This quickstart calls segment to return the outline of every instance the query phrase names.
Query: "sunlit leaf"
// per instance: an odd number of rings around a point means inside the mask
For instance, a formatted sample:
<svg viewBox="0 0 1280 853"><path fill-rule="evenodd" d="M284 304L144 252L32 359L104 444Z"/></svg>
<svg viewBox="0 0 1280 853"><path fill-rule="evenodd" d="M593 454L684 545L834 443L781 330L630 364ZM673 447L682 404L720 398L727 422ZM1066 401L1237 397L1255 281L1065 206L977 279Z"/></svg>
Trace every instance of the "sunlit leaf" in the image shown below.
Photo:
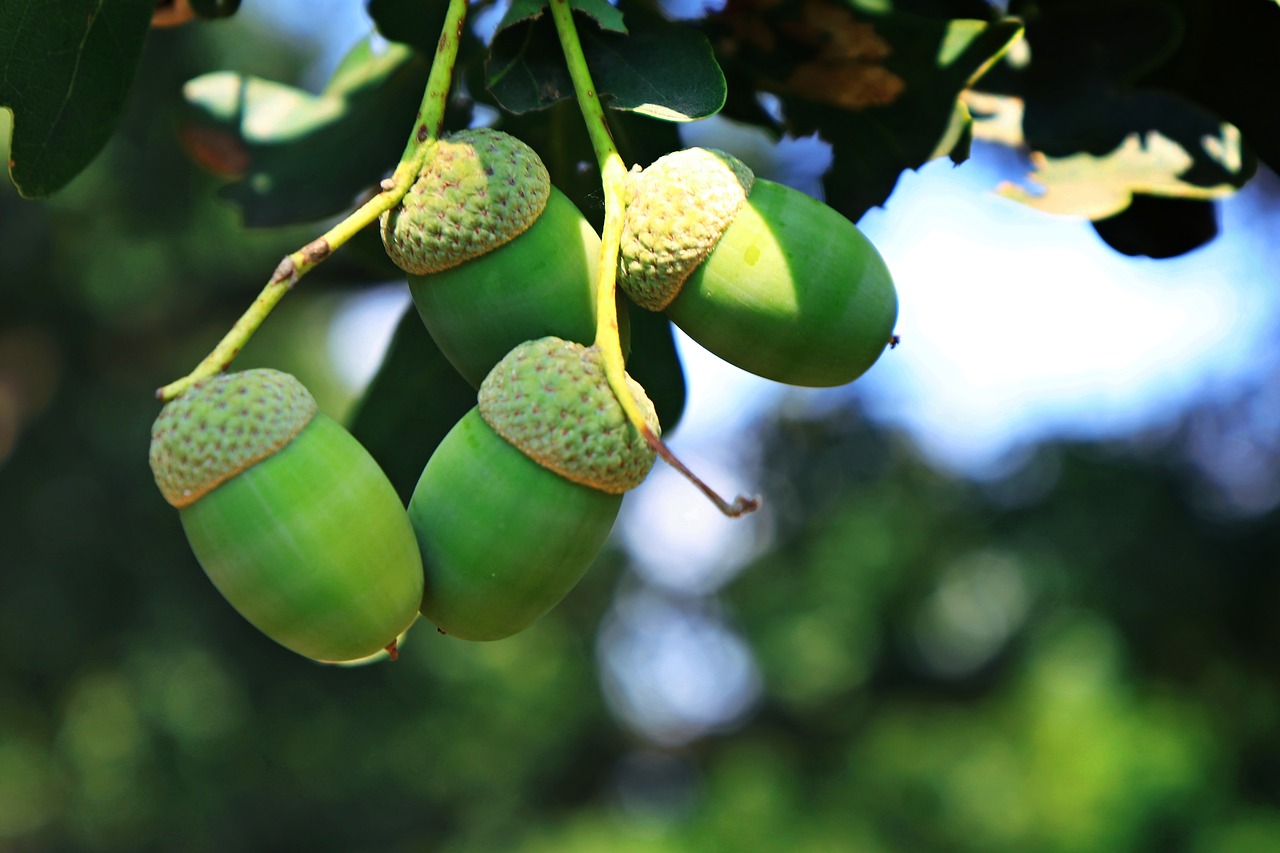
<svg viewBox="0 0 1280 853"><path fill-rule="evenodd" d="M360 192L372 186L394 166L411 129L428 68L424 59L409 46L366 39L356 46L337 69L322 94L316 95L290 86L234 72L214 72L191 80L183 90L191 112L179 130L183 141L196 160L213 171L234 179L222 194L239 205L247 225L272 225L308 221L335 214L351 206Z"/></svg>
<svg viewBox="0 0 1280 853"><path fill-rule="evenodd" d="M378 462L406 503L431 453L447 433L476 402L476 391L452 366L431 338L414 308L410 306L401 318L382 363L350 419L350 429Z"/></svg>
<svg viewBox="0 0 1280 853"><path fill-rule="evenodd" d="M967 89L962 95L962 101L968 109L973 122L973 133L975 138L1012 147L1024 146L1023 120L1025 109L1025 103L1022 98Z"/></svg>
<svg viewBox="0 0 1280 853"><path fill-rule="evenodd" d="M1038 152L1031 155L1036 171L1029 177L1042 187L1038 193L1008 182L998 189L1002 195L1042 211L1098 219L1113 215L1127 207L1134 193L1196 199L1220 198L1235 192L1236 186L1230 182L1209 186L1187 183L1182 177L1194 163L1194 157L1179 144L1153 130L1144 136L1134 133L1112 152L1099 157L1083 152L1063 158L1050 158ZM1240 168L1240 135L1233 126L1223 124L1220 137L1204 137L1202 147L1221 153L1224 161Z"/></svg>
<svg viewBox="0 0 1280 853"><path fill-rule="evenodd" d="M0 106L14 112L9 159L10 178L25 197L47 196L67 184L93 160L114 132L133 79L155 4L150 0L5 0L0 5Z"/></svg>

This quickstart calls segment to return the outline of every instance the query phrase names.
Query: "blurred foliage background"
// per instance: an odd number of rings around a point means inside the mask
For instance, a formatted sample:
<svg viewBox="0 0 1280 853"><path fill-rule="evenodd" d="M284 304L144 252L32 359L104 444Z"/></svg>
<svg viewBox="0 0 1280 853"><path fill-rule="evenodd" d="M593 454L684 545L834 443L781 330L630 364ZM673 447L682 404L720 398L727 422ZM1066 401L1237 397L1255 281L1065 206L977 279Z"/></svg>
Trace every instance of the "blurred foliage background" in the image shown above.
<svg viewBox="0 0 1280 853"><path fill-rule="evenodd" d="M723 588L693 593L647 581L618 542L562 606L527 632L497 644L470 645L414 629L398 663L348 669L313 665L269 643L230 610L202 575L145 464L156 387L188 370L235 317L281 256L313 236L313 227L248 230L215 198L219 183L190 165L173 140L179 86L210 67L229 67L278 80L297 79L308 59L266 33L243 28L225 39L213 28L174 30L150 39L121 131L91 169L49 202L30 203L0 184L0 851L617 851L1066 851L1143 850L1248 853L1280 849L1280 521L1274 508L1278 462L1273 375L1242 399L1188 410L1159 432L1101 444L1044 444L1001 479L974 482L930 468L906 440L863 419L855 395L819 411L777 410L740 439L772 507L748 565ZM355 399L316 337L371 276L355 250L344 250L289 299L240 360L294 371L338 417ZM1272 496L1243 502L1205 470L1205 455L1234 458L1239 480Z"/></svg>

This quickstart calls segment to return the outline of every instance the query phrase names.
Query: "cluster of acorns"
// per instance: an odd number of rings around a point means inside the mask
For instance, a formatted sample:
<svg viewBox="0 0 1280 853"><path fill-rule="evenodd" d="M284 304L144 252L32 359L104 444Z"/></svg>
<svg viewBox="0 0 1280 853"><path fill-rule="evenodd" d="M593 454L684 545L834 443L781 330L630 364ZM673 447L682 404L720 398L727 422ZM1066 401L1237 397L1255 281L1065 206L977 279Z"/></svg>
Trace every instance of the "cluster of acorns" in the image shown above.
<svg viewBox="0 0 1280 853"><path fill-rule="evenodd" d="M522 630L557 604L579 580L604 544L626 491L643 481L656 458L607 385L594 337L600 239L574 205L550 184L546 169L529 146L502 132L474 128L437 141L414 187L380 225L388 254L406 272L416 308L441 350L478 391L478 403L435 448L406 509L373 459L345 429L322 413L297 379L271 369L225 374L198 383L164 407L153 428L150 461L158 486L179 512L194 553L213 583L243 616L280 644L317 661L359 660L389 649L421 613L445 634L472 640L500 639ZM629 175L617 285L639 306L665 314L695 340L731 363L779 382L815 386L842 385L860 376L889 344L898 308L892 279L878 252L850 221L807 195L762 179L724 152L691 148L671 154ZM631 390L655 435L658 421L642 388L631 380Z"/></svg>

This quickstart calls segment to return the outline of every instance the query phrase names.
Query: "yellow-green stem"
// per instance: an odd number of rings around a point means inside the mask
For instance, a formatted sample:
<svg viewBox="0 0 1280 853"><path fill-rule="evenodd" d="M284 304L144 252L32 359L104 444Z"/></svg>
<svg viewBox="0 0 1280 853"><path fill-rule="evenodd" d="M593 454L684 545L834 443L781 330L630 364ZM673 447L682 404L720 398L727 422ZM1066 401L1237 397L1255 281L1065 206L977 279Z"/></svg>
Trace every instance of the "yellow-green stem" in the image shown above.
<svg viewBox="0 0 1280 853"><path fill-rule="evenodd" d="M623 232L627 170L611 135L606 117L589 71L568 0L551 0L550 8L578 101L601 173L605 210L597 287L597 320L594 346L600 351L607 381L628 419L655 452L696 486L726 515L738 516L759 508L759 498L739 496L731 503L727 502L685 466L649 427L626 382L625 361L620 342L615 295L621 236Z"/></svg>
<svg viewBox="0 0 1280 853"><path fill-rule="evenodd" d="M468 0L450 0L437 48L413 131L408 140L401 158L402 162L415 159L421 147L438 137L442 131L445 112L451 88L455 63L465 23Z"/></svg>
<svg viewBox="0 0 1280 853"><path fill-rule="evenodd" d="M283 297L301 278L362 230L400 202L418 176L431 143L441 132L453 71L467 10L467 0L451 0L415 124L400 160L391 177L382 181L378 193L318 238L283 258L256 299L214 348L191 373L158 389L155 395L162 401L171 401L196 382L226 370Z"/></svg>

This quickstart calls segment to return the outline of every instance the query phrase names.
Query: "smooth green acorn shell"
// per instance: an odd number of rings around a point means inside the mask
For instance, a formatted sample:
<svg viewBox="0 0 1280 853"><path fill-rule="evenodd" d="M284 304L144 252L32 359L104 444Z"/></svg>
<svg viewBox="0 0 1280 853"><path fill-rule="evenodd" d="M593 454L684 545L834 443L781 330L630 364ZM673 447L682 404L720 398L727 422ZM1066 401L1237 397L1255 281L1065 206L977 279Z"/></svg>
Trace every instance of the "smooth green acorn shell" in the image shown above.
<svg viewBox="0 0 1280 853"><path fill-rule="evenodd" d="M420 543L426 580L420 612L446 634L469 640L497 640L523 630L559 603L582 577L606 542L623 498L572 482L537 464L494 432L480 416L478 409L472 409L448 434L427 463L407 509Z"/></svg>
<svg viewBox="0 0 1280 853"><path fill-rule="evenodd" d="M665 310L674 323L704 347L740 368L777 381L800 386L834 386L851 382L872 366L889 343L897 317L898 303L892 277L880 253L852 222L821 202L797 190L758 178L747 200L706 260L687 278L681 292Z"/></svg>
<svg viewBox="0 0 1280 853"><path fill-rule="evenodd" d="M211 581L239 613L277 643L311 659L328 662L352 661L372 655L394 641L416 618L423 582L421 559L412 527L395 491L375 461L344 428L322 413L316 413L292 441L270 456L235 475L196 502L179 510L182 524L195 555Z"/></svg>
<svg viewBox="0 0 1280 853"><path fill-rule="evenodd" d="M593 341L596 327L596 282L601 240L572 202L553 186L545 208L531 226L512 241L455 267L431 274L408 276L410 292L421 319L446 357L473 386L478 388L491 368L521 342L550 335L581 342Z"/></svg>

